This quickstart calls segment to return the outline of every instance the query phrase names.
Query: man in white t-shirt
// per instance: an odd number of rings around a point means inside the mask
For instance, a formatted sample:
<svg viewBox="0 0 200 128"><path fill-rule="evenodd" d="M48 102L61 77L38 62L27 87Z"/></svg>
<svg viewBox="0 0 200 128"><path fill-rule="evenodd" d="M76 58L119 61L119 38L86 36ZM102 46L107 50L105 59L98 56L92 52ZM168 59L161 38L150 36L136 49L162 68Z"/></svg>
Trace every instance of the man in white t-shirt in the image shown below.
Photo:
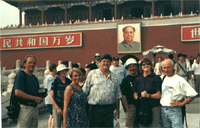
<svg viewBox="0 0 200 128"><path fill-rule="evenodd" d="M111 71L118 75L120 79L120 84L122 80L127 74L128 76L128 73L124 66L123 65L119 65L119 57L115 56L117 57L113 57L113 62L112 60L113 65L110 66L110 71Z"/></svg>
<svg viewBox="0 0 200 128"><path fill-rule="evenodd" d="M192 74L194 75L195 85L195 89L198 93L199 96L200 88L200 62L199 64L200 60L200 56L198 56L196 57L196 61L197 62L193 63L192 68Z"/></svg>
<svg viewBox="0 0 200 128"><path fill-rule="evenodd" d="M168 59L167 59L162 62L162 69L166 76L163 81L162 86L162 96L160 102L162 106L161 109L161 114L162 122L164 127L183 128L182 118L182 114L181 107L182 106L193 100L196 97L197 93L189 84L184 78L178 75L176 75L173 73L174 65L172 60ZM184 97L188 97L186 98L184 100Z"/></svg>
<svg viewBox="0 0 200 128"><path fill-rule="evenodd" d="M121 83L123 78L128 75L128 72L123 65L119 65L119 57L115 56L117 57L113 57L113 62L112 60L113 65L110 66L110 71L114 72L117 76L118 74L119 81L121 85ZM124 105L122 101L122 106L125 112L126 112L125 106Z"/></svg>

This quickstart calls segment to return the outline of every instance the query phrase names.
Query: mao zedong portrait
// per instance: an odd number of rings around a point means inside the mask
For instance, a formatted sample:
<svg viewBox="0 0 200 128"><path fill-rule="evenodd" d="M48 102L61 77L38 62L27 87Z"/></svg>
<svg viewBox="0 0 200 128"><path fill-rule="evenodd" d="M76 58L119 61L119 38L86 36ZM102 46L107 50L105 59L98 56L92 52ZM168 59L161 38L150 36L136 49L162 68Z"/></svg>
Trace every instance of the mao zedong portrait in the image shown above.
<svg viewBox="0 0 200 128"><path fill-rule="evenodd" d="M134 41L135 28L131 26L127 26L122 29L123 33L123 36L124 40L120 43L118 45L118 50L119 52L132 51L140 51L140 42Z"/></svg>

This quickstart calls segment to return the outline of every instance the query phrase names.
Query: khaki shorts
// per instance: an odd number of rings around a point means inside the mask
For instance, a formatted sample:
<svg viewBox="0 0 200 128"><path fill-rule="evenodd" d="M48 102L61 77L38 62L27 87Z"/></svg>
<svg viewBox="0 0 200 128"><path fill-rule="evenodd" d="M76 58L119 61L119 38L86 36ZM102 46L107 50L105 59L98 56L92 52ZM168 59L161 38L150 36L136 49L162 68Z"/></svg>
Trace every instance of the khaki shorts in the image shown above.
<svg viewBox="0 0 200 128"><path fill-rule="evenodd" d="M134 127L135 118L136 116L135 105L133 104L129 104L129 109L126 113L126 127Z"/></svg>
<svg viewBox="0 0 200 128"><path fill-rule="evenodd" d="M53 108L53 118L54 128L61 128L62 126L63 120L63 116L62 115L58 115L57 112L56 108L54 106Z"/></svg>

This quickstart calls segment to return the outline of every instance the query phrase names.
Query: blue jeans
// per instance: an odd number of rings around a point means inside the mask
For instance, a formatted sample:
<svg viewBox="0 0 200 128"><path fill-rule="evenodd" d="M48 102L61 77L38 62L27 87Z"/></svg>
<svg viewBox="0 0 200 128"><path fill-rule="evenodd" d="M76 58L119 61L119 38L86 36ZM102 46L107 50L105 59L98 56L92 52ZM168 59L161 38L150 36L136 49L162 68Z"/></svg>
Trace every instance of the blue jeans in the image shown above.
<svg viewBox="0 0 200 128"><path fill-rule="evenodd" d="M167 106L162 106L161 109L161 115L163 126L164 127L180 128L184 128L182 122L182 114L181 107Z"/></svg>

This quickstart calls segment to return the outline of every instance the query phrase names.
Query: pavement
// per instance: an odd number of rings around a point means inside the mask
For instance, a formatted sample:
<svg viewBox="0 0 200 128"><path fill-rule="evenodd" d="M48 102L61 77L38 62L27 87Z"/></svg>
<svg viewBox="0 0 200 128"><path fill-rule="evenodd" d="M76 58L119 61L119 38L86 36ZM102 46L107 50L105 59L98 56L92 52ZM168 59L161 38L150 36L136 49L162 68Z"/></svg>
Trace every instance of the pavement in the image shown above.
<svg viewBox="0 0 200 128"><path fill-rule="evenodd" d="M186 106L186 116L188 128L200 128L200 97L199 97L195 99L188 104ZM128 127L125 127L126 117L126 115L123 110L121 106L120 113L120 119L118 120L120 124L120 128L126 128ZM184 123L184 128L186 128L186 126Z"/></svg>
<svg viewBox="0 0 200 128"><path fill-rule="evenodd" d="M186 105L186 116L187 120L188 128L200 128L200 97L197 98L193 100L193 101ZM49 116L49 114L47 110L47 108L43 108L45 109L39 111L39 126L37 127L42 128L48 128L48 124L47 124ZM118 119L120 126L120 128L126 128L125 125L126 119L126 115L123 110L121 105L120 110L120 119ZM10 120L2 120L2 128L15 128L17 123L16 121ZM185 124L184 123L184 128L185 128Z"/></svg>

